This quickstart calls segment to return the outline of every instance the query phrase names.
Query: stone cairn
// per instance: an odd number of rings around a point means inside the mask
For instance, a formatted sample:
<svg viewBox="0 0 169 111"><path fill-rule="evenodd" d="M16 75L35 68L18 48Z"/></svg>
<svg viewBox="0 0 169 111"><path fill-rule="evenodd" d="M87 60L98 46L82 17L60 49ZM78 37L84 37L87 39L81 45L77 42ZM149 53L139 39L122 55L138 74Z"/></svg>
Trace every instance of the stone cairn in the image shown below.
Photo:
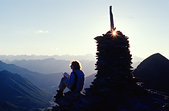
<svg viewBox="0 0 169 111"><path fill-rule="evenodd" d="M96 70L97 70L96 79L91 83L93 84L89 87L91 88L86 89L86 96L91 99L88 100L91 101L85 104L88 104L88 110L96 110L100 111L105 110L120 110L125 109L132 106L135 102L134 99L132 102L131 98L134 98L135 95L139 96L144 94L145 92L142 88L137 85L135 80L132 75L131 59L131 54L130 54L128 37L124 36L121 31L113 32L114 30L113 31L109 31L101 36L96 37L95 39L97 42L97 54L96 52L97 57ZM112 34L114 33L115 35Z"/></svg>
<svg viewBox="0 0 169 111"><path fill-rule="evenodd" d="M86 90L86 94L85 95L79 94L71 94L64 97L59 100L56 100L57 104L59 101L59 106L53 108L53 111L162 111L161 103L157 103L157 101L153 100L153 99L150 93L148 92L143 88L137 85L135 80L132 75L132 69L131 65L132 55L130 54L128 37L124 35L121 31L115 31L114 24L113 22L111 25L111 30L101 36L99 36L95 37L95 38L97 45L97 54L96 52L97 58L96 69L97 71L96 78L92 83L90 87L91 88L84 89Z"/></svg>

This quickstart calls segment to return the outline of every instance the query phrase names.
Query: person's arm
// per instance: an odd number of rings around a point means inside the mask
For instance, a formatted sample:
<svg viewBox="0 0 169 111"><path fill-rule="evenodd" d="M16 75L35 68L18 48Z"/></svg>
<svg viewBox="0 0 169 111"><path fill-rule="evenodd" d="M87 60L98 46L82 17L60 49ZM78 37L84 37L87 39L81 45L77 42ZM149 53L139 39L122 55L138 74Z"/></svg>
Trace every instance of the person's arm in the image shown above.
<svg viewBox="0 0 169 111"><path fill-rule="evenodd" d="M74 83L75 77L72 71L69 78L65 78L66 80L66 84L69 89L71 89Z"/></svg>

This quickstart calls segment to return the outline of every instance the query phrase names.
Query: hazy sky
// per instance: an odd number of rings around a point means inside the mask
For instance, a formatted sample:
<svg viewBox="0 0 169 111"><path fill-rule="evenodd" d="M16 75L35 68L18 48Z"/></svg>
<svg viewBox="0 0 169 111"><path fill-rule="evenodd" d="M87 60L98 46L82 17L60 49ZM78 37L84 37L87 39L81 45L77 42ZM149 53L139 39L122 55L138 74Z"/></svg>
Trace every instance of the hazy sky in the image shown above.
<svg viewBox="0 0 169 111"><path fill-rule="evenodd" d="M109 6L112 5L113 7L115 25L118 30L122 31L125 35L129 37L131 54L137 56L144 58L154 53L158 52L169 58L169 0L0 0L0 55L18 55L22 54L51 55L76 55L91 54L95 55L96 49L96 44L93 38L97 36L101 35L105 33L110 29L109 20Z"/></svg>

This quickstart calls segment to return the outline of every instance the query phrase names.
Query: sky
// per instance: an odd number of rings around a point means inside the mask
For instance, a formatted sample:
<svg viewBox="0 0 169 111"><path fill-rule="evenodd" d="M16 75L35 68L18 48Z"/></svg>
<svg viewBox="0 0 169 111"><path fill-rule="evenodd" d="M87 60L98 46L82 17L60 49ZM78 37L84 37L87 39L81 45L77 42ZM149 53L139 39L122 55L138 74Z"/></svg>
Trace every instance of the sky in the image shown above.
<svg viewBox="0 0 169 111"><path fill-rule="evenodd" d="M79 55L90 54L95 55L96 51L96 42L94 38L101 35L105 33L110 30L109 10L109 6L112 5L114 17L115 27L119 30L124 34L129 37L130 49L132 55L138 57L145 58L155 53L160 53L169 59L169 0L0 0L0 55L68 55Z"/></svg>

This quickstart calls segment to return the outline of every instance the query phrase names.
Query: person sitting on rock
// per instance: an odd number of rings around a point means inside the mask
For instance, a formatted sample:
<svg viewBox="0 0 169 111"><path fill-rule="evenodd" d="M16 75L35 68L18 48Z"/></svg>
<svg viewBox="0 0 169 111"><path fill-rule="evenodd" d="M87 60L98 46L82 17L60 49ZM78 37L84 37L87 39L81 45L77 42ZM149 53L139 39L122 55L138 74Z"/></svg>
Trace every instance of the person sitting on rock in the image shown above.
<svg viewBox="0 0 169 111"><path fill-rule="evenodd" d="M80 93L82 91L84 84L84 74L82 70L80 62L76 61L72 61L70 65L70 66L72 70L71 74L70 75L67 73L66 72L63 74L64 76L61 80L59 86L59 90L57 90L57 94L56 94L55 98L58 99L63 96L64 89L67 87L69 90L70 88L70 92L76 92Z"/></svg>

